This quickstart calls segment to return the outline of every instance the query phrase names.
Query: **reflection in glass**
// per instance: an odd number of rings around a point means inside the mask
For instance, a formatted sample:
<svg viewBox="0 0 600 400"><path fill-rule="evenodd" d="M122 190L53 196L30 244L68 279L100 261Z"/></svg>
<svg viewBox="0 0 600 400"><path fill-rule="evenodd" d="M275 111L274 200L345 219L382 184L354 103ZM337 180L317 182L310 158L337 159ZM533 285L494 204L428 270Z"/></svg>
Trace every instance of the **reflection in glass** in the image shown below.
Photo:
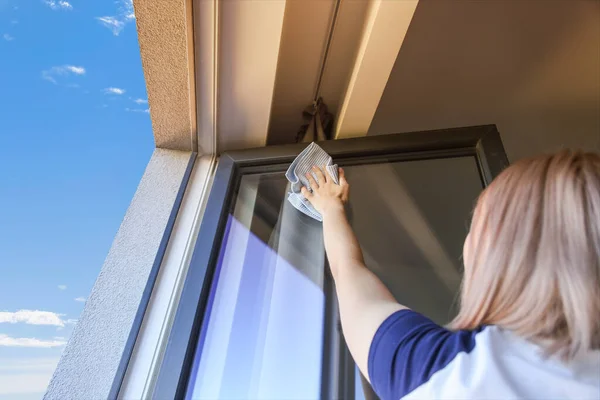
<svg viewBox="0 0 600 400"><path fill-rule="evenodd" d="M320 397L325 295L323 291L324 253L322 249L322 236L316 235L313 240L320 245L311 253L298 253L299 246L293 245L303 226L314 230L317 223L296 212L291 212L283 201L286 189L282 175L246 175L242 180L233 214L229 218L215 275L215 283L209 301L207 317L201 335L188 391L188 398L199 399L315 399Z"/></svg>
<svg viewBox="0 0 600 400"><path fill-rule="evenodd" d="M466 236L471 211L477 197L483 188L474 156L352 166L344 168L351 186L349 219L362 247L366 264L388 287L399 302L431 318L438 323L447 324L455 314L455 300L461 280L461 259L463 242Z"/></svg>
<svg viewBox="0 0 600 400"><path fill-rule="evenodd" d="M427 316L440 324L447 324L456 313L456 297L460 286L462 245L466 236L471 210L482 188L481 180L474 157L454 158L353 166L345 168L347 178L351 185L350 206L350 221L362 247L367 267L377 274L391 291L399 302ZM355 395L357 400L374 400L378 398L365 380L361 380L360 372L356 368L355 381Z"/></svg>
<svg viewBox="0 0 600 400"><path fill-rule="evenodd" d="M355 396L355 400L366 400L365 398L361 373L360 372L357 366L355 366L355 374L354 378L355 384L354 390Z"/></svg>
<svg viewBox="0 0 600 400"><path fill-rule="evenodd" d="M324 292L324 254L321 224L298 212L286 201L287 185L283 172L243 175L222 242L213 284L188 386L187 399L317 399L338 381L338 377L322 373L325 360L334 360L323 350L332 347L324 328L325 306L330 294ZM400 302L426 315L441 324L447 323L455 313L454 304L460 281L462 244L466 235L471 209L482 187L474 157L453 158L357 165L344 168L351 187L349 218L361 244L367 266L379 276ZM378 399L357 372L353 389L357 400L373 400Z"/></svg>

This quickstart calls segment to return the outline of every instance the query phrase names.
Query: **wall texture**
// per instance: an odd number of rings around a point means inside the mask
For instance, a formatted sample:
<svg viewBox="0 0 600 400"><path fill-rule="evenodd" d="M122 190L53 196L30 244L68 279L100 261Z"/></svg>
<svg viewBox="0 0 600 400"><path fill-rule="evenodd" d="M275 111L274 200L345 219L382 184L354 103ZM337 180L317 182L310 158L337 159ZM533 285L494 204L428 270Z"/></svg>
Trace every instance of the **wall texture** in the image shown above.
<svg viewBox="0 0 600 400"><path fill-rule="evenodd" d="M196 133L196 116L193 44L192 27L191 0L134 0L134 4L140 51L148 95L153 130L156 146L162 148L191 151L195 149Z"/></svg>
<svg viewBox="0 0 600 400"><path fill-rule="evenodd" d="M574 147L600 151L600 2L590 1L472 1L459 0L451 2L420 2L369 130L368 135L426 130L484 124L496 124L501 134L509 159L513 160L562 147Z"/></svg>
<svg viewBox="0 0 600 400"><path fill-rule="evenodd" d="M187 168L192 153L172 150L156 149L146 169L83 311L50 383L44 399L107 399L116 374L153 265Z"/></svg>

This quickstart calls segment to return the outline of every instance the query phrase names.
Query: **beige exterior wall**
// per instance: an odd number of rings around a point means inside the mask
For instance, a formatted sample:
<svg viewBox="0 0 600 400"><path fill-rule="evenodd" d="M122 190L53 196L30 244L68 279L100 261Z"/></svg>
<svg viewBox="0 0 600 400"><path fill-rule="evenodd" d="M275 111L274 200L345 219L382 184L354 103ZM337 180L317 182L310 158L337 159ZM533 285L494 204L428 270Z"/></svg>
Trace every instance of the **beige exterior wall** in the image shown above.
<svg viewBox="0 0 600 400"><path fill-rule="evenodd" d="M193 28L191 8L192 0L134 0L139 44L146 85L156 147L180 150L196 151L196 123L193 42Z"/></svg>

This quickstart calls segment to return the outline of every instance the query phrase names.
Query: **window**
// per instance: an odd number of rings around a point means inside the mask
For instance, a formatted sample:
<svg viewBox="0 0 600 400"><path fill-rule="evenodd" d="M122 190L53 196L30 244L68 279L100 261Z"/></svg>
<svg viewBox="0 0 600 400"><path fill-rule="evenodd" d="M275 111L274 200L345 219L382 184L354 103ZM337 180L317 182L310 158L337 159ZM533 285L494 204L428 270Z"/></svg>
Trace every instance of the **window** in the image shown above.
<svg viewBox="0 0 600 400"><path fill-rule="evenodd" d="M321 224L296 211L286 200L287 182L283 174L288 165L305 146L291 145L241 151L222 156L157 382L155 396L161 398L183 397L197 399L366 398L376 398L357 373L340 332L334 289L326 267ZM498 133L493 126L324 142L323 146L345 170L352 187L349 217L363 248L367 265L385 282L399 301L443 324L450 319L460 279L460 257L472 207L479 192L507 163Z"/></svg>

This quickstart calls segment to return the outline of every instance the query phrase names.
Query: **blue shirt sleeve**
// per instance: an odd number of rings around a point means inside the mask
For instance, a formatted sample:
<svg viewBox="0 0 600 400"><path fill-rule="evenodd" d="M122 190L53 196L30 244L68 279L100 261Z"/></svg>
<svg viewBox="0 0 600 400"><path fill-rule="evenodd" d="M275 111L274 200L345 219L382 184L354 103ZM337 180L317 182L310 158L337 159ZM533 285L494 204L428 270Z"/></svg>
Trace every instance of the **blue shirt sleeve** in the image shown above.
<svg viewBox="0 0 600 400"><path fill-rule="evenodd" d="M461 331L455 332L445 329L419 313L408 309L404 309L396 312L386 319L378 329L370 346L368 364L368 372L373 389L382 400L398 400L429 380L434 373L442 369L452 361L461 352L469 352L475 347L475 334L480 331Z"/></svg>

